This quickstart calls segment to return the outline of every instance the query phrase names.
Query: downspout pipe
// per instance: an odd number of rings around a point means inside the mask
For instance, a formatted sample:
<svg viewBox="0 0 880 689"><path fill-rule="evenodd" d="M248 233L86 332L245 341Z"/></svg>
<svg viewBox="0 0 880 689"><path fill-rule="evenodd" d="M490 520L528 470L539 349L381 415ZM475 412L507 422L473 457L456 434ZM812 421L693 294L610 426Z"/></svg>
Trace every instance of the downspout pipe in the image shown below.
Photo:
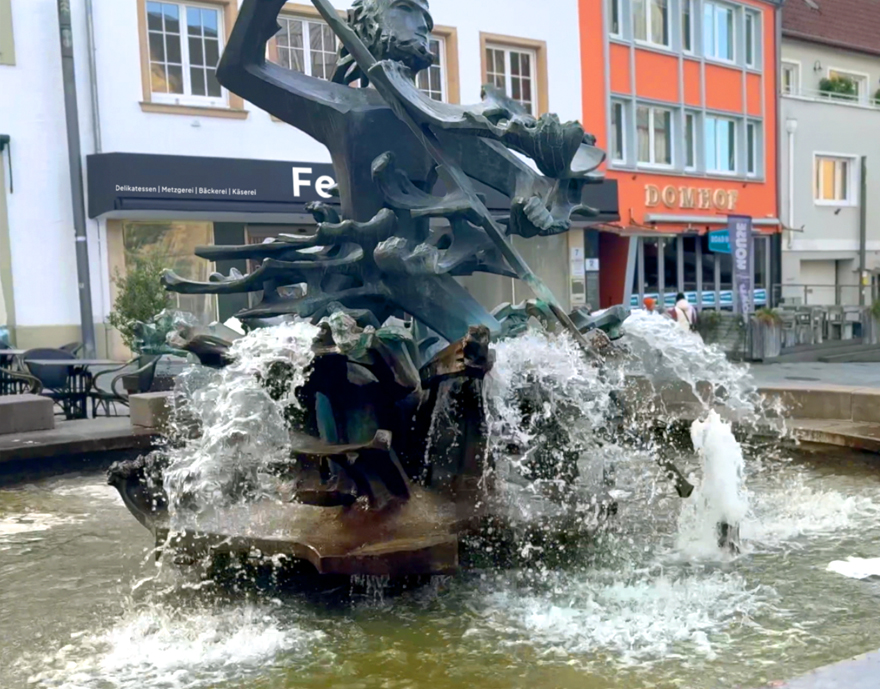
<svg viewBox="0 0 880 689"><path fill-rule="evenodd" d="M867 234L867 156L861 156L860 183L860 243L859 266L859 305L863 307L866 303L865 286L867 274L867 258L866 254Z"/></svg>
<svg viewBox="0 0 880 689"><path fill-rule="evenodd" d="M82 339L86 358L94 358L96 350L95 329L93 316L85 206L84 201L84 186L76 85L70 0L57 0L60 42L66 118L74 229Z"/></svg>
<svg viewBox="0 0 880 689"><path fill-rule="evenodd" d="M775 56L774 74L776 117L776 129L778 137L780 119L782 110L782 102L780 69L782 57L782 11L785 0L779 0L776 5L775 12ZM783 279L782 272L782 232L773 236L772 247L773 245L770 281L771 285L770 294L771 306L777 306L778 302L774 300L773 283L781 286L776 300L781 300ZM782 189L779 181L782 162L781 153L781 146L777 143L775 148L777 212L782 213ZM793 144L793 135L789 141ZM791 225L791 218L788 219Z"/></svg>

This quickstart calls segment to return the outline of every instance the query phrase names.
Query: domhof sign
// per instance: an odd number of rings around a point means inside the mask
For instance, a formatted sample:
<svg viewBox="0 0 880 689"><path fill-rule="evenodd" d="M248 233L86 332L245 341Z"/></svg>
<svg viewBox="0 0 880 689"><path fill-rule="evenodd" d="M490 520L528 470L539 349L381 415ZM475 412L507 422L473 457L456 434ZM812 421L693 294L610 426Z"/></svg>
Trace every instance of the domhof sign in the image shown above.
<svg viewBox="0 0 880 689"><path fill-rule="evenodd" d="M657 185L649 184L645 188L645 205L649 208L654 208L662 205L670 209L695 209L704 210L735 211L738 200L739 191L731 190L668 185L661 188Z"/></svg>

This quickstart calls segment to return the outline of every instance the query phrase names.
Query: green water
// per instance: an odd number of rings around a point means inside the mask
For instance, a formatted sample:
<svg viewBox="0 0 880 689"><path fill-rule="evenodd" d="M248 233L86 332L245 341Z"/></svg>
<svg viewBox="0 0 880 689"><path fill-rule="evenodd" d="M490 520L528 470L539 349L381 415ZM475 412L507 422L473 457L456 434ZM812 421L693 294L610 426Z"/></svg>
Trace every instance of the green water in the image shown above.
<svg viewBox="0 0 880 689"><path fill-rule="evenodd" d="M567 569L466 573L396 597L360 587L355 595L304 596L289 592L265 595L219 591L197 575L154 564L149 534L130 515L99 473L67 476L0 489L0 687L131 688L215 687L388 689L527 688L607 689L753 687L880 647L880 582L853 580L825 571L829 562L849 556L880 557L880 468L860 455L801 455L793 462L749 460L753 518L744 528L746 551L736 559L687 560L676 548L678 502L668 489L648 481L627 486L617 521L591 552L574 554Z"/></svg>

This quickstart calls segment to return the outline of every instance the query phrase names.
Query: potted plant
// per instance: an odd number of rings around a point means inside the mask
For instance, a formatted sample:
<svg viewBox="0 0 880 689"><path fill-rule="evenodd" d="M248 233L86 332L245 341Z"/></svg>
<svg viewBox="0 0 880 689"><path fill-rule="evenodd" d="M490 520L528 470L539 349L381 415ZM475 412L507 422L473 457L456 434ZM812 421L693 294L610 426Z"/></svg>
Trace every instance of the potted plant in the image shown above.
<svg viewBox="0 0 880 689"><path fill-rule="evenodd" d="M156 254L149 254L142 256L134 257L124 276L117 269L114 280L118 290L113 310L109 316L108 321L120 334L122 340L132 353L138 355L138 369L152 362L160 355L145 352L141 338L143 324L152 322L156 317L171 306L172 298L162 285L161 277L166 265L162 257ZM138 376L126 376L123 380L124 387L131 392L139 392Z"/></svg>
<svg viewBox="0 0 880 689"><path fill-rule="evenodd" d="M777 311L766 306L755 311L751 323L751 359L760 361L779 356L781 352L782 340L782 328L783 320Z"/></svg>
<svg viewBox="0 0 880 689"><path fill-rule="evenodd" d="M852 100L857 100L857 90L855 82L848 77L842 76L834 76L821 79L819 83L819 89L821 93L835 99Z"/></svg>

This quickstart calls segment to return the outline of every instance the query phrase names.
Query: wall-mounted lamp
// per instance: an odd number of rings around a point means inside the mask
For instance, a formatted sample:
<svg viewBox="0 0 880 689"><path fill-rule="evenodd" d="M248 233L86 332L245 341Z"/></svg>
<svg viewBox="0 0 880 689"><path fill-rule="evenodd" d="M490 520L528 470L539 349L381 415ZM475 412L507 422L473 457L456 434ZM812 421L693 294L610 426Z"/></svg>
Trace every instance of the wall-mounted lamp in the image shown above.
<svg viewBox="0 0 880 689"><path fill-rule="evenodd" d="M10 193L13 193L13 178L12 171L11 148L11 137L6 134L0 134L0 164L2 164L2 155L5 149L9 148L9 175Z"/></svg>
<svg viewBox="0 0 880 689"><path fill-rule="evenodd" d="M816 71L817 73L822 71L822 66L821 61L817 59L814 64L813 68L815 73Z"/></svg>

